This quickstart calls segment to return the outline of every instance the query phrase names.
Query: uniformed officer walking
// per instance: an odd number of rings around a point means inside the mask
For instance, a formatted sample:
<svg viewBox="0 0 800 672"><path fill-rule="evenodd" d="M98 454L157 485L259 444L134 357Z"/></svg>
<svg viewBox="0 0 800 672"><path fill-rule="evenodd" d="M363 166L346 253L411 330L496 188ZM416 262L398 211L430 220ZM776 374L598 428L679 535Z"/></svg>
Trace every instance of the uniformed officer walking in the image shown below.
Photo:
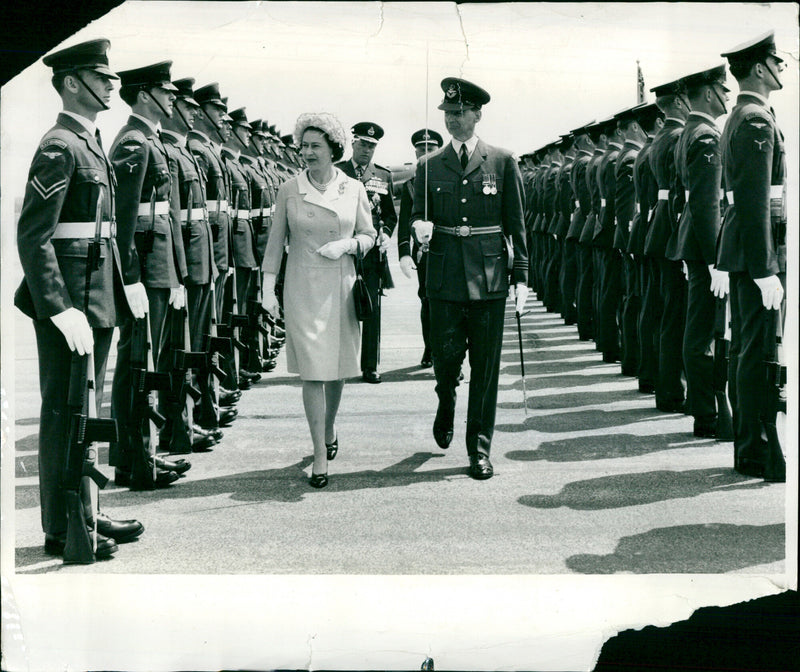
<svg viewBox="0 0 800 672"><path fill-rule="evenodd" d="M782 88L781 75L784 65L776 50L774 32L770 32L721 55L729 60L731 74L739 83L740 92L722 133L723 181L728 205L718 242L717 267L730 274L731 340L729 379L734 421L735 470L746 475L781 480L773 474L765 473L768 449L760 420L764 402L767 396L765 356L770 338L775 339L774 310L783 310L785 303L786 259L786 161L783 137L768 101L769 94Z"/></svg>
<svg viewBox="0 0 800 672"><path fill-rule="evenodd" d="M442 150L422 159L417 167L412 225L420 243L430 242L426 282L431 314L431 340L438 404L432 432L439 447L447 448L452 439L458 377L464 357L468 351L471 370L467 416L466 445L470 463L469 474L477 480L490 479L494 472L489 457L494 429L498 380L508 282L508 260L507 239L513 240L514 256L512 275L516 290L516 311L522 313L527 295L527 250L523 211L523 187L520 173L511 152L487 145L474 134L490 96L485 90L466 80L448 77L441 82L445 100L438 107L445 112L445 124L453 140Z"/></svg>
<svg viewBox="0 0 800 672"><path fill-rule="evenodd" d="M429 368L433 366L430 343L430 314L425 282L427 267L427 245L420 244L411 231L410 220L413 207L414 189L414 178L410 178L403 186L401 197L398 225L398 250L400 266L403 273L410 278L415 269L418 280L418 295L421 301L420 316L424 350L420 364L421 368ZM442 135L426 128L417 131L410 137L418 160L442 147L443 143Z"/></svg>
<svg viewBox="0 0 800 672"><path fill-rule="evenodd" d="M381 383L381 378L377 370L380 358L381 300L382 290L393 286L386 256L390 238L397 223L397 217L392 196L392 183L390 170L376 164L372 160L378 141L384 136L384 130L373 122L359 122L352 127L352 157L336 164L344 173L363 182L369 198L374 226L378 234L375 246L365 255L363 262L364 278L370 293L374 309L373 314L362 323L361 365L363 380L370 383Z"/></svg>
<svg viewBox="0 0 800 672"><path fill-rule="evenodd" d="M68 403L72 354L93 354L97 415L102 403L106 365L114 328L131 314L141 319L148 309L147 295L139 280L122 265L113 226L115 189L114 171L105 154L95 124L97 113L108 109L115 74L109 69L107 54L109 40L99 39L60 50L42 59L45 65L53 69L52 82L64 105L55 125L42 138L31 165L17 231L17 242L24 278L15 295L15 305L33 320L38 350L41 403L38 461L42 527L45 534L45 552L57 555L64 554L68 521L66 485L62 480L70 440ZM118 548L115 542L132 541L144 531L138 520L114 521L102 514L94 515L85 478L79 487L87 525L96 525L98 534L94 558L109 558ZM96 268L89 267L92 238L99 247L96 253Z"/></svg>

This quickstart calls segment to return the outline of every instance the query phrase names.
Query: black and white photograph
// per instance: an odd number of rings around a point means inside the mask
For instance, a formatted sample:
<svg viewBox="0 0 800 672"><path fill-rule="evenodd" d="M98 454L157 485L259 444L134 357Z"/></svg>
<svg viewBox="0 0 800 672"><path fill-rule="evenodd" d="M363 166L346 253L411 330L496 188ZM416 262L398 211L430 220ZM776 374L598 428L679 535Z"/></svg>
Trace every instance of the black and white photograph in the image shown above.
<svg viewBox="0 0 800 672"><path fill-rule="evenodd" d="M725 607L797 590L798 167L800 163L800 34L797 3L702 3L198 2L128 0L91 17L67 39L24 52L29 64L3 84L0 99L1 495L2 669L11 671L289 669L592 670L605 642L619 632L682 622L702 607ZM756 647L738 669L775 669Z"/></svg>

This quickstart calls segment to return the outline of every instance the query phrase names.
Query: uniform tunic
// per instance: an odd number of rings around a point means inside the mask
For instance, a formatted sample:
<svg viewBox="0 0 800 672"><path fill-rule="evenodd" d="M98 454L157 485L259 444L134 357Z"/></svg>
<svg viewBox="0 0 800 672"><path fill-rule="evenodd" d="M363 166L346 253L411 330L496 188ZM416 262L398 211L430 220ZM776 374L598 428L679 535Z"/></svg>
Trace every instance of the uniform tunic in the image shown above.
<svg viewBox="0 0 800 672"><path fill-rule="evenodd" d="M285 243L289 243L284 290L284 316L286 328L287 369L291 373L299 373L302 379L320 381L344 379L358 375L360 331L352 293L356 275L353 255L345 254L335 261L322 256L315 251L328 242L355 236L363 252L372 248L376 235L372 222L366 192L362 184L336 169L336 178L323 195L309 183L306 170L284 184L279 189L272 229L264 257L263 268L266 273L278 274Z"/></svg>

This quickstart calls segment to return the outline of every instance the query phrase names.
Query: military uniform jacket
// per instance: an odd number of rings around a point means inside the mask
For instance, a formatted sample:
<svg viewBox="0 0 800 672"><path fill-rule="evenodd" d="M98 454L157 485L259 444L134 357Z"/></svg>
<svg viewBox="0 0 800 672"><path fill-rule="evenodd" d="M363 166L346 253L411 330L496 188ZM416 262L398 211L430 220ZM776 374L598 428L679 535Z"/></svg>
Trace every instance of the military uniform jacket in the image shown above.
<svg viewBox="0 0 800 672"><path fill-rule="evenodd" d="M188 148L196 158L205 188L205 196L209 222L213 236L214 263L220 273L227 272L231 262L231 253L229 239L229 217L227 200L229 196L227 175L219 147L200 131L192 130L187 135Z"/></svg>
<svg viewBox="0 0 800 672"><path fill-rule="evenodd" d="M652 136L648 136L647 140L635 158L633 166L633 173L636 202L634 215L629 235L628 251L635 255L643 255L646 236L648 232L652 214L657 198L657 184L650 168L649 155L652 145Z"/></svg>
<svg viewBox="0 0 800 672"><path fill-rule="evenodd" d="M556 229L552 232L559 238L564 238L567 234L571 221L572 214L574 206L574 194L572 190L571 175L573 168L573 157L569 157L565 162L558 176L557 203L558 217Z"/></svg>
<svg viewBox="0 0 800 672"><path fill-rule="evenodd" d="M264 168L257 158L243 154L240 158L240 162L249 179L251 192L251 224L255 241L255 253L257 265L260 265L267 242L269 230L272 219L272 206L274 202L271 197L270 186Z"/></svg>
<svg viewBox="0 0 800 672"><path fill-rule="evenodd" d="M186 263L180 229L170 216L171 170L169 157L163 144L151 127L135 116L131 116L119 132L109 153L118 181L116 205L117 233L126 285L140 280L149 288L170 288L180 286L186 274ZM152 251L146 252L144 240L152 235ZM152 215L151 201L154 197L156 214Z"/></svg>
<svg viewBox="0 0 800 672"><path fill-rule="evenodd" d="M15 305L25 314L34 319L46 319L74 307L86 314L90 325L95 328L110 328L120 323L128 310L122 287L122 270L119 252L113 235L102 240L100 268L92 273L87 309L85 304L86 270L89 240L85 238L76 239L52 238L60 222L91 222L94 231L98 195L102 192L102 222L112 222L114 209L114 171L96 140L78 121L66 114L59 114L56 124L45 134L35 154L29 172L23 204L17 227L17 242L24 278L15 295Z"/></svg>
<svg viewBox="0 0 800 672"><path fill-rule="evenodd" d="M229 238L231 245L233 263L236 268L254 268L258 265L255 256L255 241L249 214L252 205L251 201L250 180L238 154L224 146L221 151L229 179L230 189L229 209L230 213L230 225Z"/></svg>
<svg viewBox="0 0 800 672"><path fill-rule="evenodd" d="M213 241L206 211L202 174L196 160L187 147L185 138L173 132L165 130L161 132L164 145L172 160L173 174L170 208L171 215L181 229L187 268L185 285L201 285L210 283L217 273L213 259Z"/></svg>
<svg viewBox="0 0 800 672"><path fill-rule="evenodd" d="M672 118L667 118L663 126L655 137L649 155L650 166L656 181L659 192L668 192L667 198L658 197L652 220L645 243L645 254L657 258L667 258L667 245L673 231L677 229L677 218L683 203L683 190L677 188L677 174L674 151L685 122Z"/></svg>
<svg viewBox="0 0 800 672"><path fill-rule="evenodd" d="M600 212L601 208L601 201L600 190L598 180L598 170L601 162L605 154L605 150L601 148L597 148L594 153L587 166L585 178L590 197L590 201L591 207L587 214L585 223L580 237L579 242L591 246L593 242L594 236L595 223Z"/></svg>
<svg viewBox="0 0 800 672"><path fill-rule="evenodd" d="M542 220L544 216L544 186L549 170L549 165L540 164L533 185L534 189L533 198L533 219L531 227L533 232L540 233L542 229Z"/></svg>
<svg viewBox="0 0 800 672"><path fill-rule="evenodd" d="M474 301L505 297L508 290L508 253L504 238L512 241L514 252L512 278L514 283L527 283L528 265L523 213L523 187L520 173L512 154L506 150L489 146L479 140L464 171L451 143L420 160L415 179L414 205L410 223L424 218L424 204L427 196L429 221L435 224L428 252L426 284L428 298L452 301ZM456 227L481 227L500 226L502 232L458 237L437 231L435 226ZM425 161L428 165L427 195L425 191Z"/></svg>
<svg viewBox="0 0 800 672"><path fill-rule="evenodd" d="M593 242L594 246L606 249L611 249L612 245L616 220L615 213L616 180L615 178L616 162L622 147L616 143L610 143L598 167L597 179L600 198L600 208L595 223Z"/></svg>
<svg viewBox="0 0 800 672"><path fill-rule="evenodd" d="M562 167L562 163L555 161L551 164L544 182L543 208L544 212L541 227L542 233L549 234L554 234L557 222L558 214L557 204L558 196L558 179L559 173Z"/></svg>
<svg viewBox="0 0 800 672"><path fill-rule="evenodd" d="M397 231L398 231L398 257L411 256L416 263L420 262L422 248L419 244L411 228L410 221L414 200L415 178L411 178L403 184L401 194L400 208Z"/></svg>
<svg viewBox="0 0 800 672"><path fill-rule="evenodd" d="M725 126L721 139L724 188L733 195L733 203L728 205L718 242L717 265L722 271L746 272L753 278L762 278L786 271L786 162L783 135L777 125L773 113L762 100L745 92L740 94Z"/></svg>
<svg viewBox="0 0 800 672"><path fill-rule="evenodd" d="M591 198L586 181L586 172L592 153L586 150L579 150L573 162L570 175L571 187L571 193L574 199L574 206L569 227L566 236L566 240L579 240L588 212L591 208Z"/></svg>
<svg viewBox="0 0 800 672"><path fill-rule="evenodd" d="M635 204L636 200L633 170L636 157L642 146L633 141L626 141L617 158L615 172L615 210L616 224L612 247L627 252L629 243L629 235L632 228L635 211Z"/></svg>
<svg viewBox="0 0 800 672"><path fill-rule="evenodd" d="M707 265L715 264L716 255L716 242L720 227L720 191L722 167L719 146L720 132L709 117L694 112L689 115L684 129L676 146L676 166L680 180L689 195L679 222L676 246L671 259L700 261Z"/></svg>

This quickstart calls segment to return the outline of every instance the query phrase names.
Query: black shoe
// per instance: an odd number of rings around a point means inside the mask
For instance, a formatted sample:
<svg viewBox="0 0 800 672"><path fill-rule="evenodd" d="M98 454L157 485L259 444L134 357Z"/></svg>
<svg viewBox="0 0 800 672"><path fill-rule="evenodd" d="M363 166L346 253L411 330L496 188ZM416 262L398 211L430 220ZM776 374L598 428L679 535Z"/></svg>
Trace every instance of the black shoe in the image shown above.
<svg viewBox="0 0 800 672"><path fill-rule="evenodd" d="M111 539L118 543L127 543L132 541L139 537L144 531L144 527L139 521L133 520L126 520L120 521L111 519L105 513L98 513L96 517L97 527L98 534Z"/></svg>
<svg viewBox="0 0 800 672"><path fill-rule="evenodd" d="M226 427L231 425L238 415L238 410L234 408L228 408L223 410L221 409L219 413L219 418L218 423L220 427Z"/></svg>
<svg viewBox="0 0 800 672"><path fill-rule="evenodd" d="M251 381L246 378L240 377L238 382L238 386L239 390L245 391L251 389L252 385Z"/></svg>
<svg viewBox="0 0 800 672"><path fill-rule="evenodd" d="M327 473L323 474L313 474L313 471L308 483L313 487L319 489L326 487L328 483L328 477Z"/></svg>
<svg viewBox="0 0 800 672"><path fill-rule="evenodd" d="M420 367L424 369L427 368L431 368L433 365L432 359L430 357L426 358L424 356L420 363Z"/></svg>
<svg viewBox="0 0 800 672"><path fill-rule="evenodd" d="M603 362L608 363L614 363L618 362L620 358L619 354L609 353L603 353Z"/></svg>
<svg viewBox="0 0 800 672"><path fill-rule="evenodd" d="M654 384L650 383L644 383L640 382L638 386L639 392L647 394L652 394L655 392L655 388Z"/></svg>
<svg viewBox="0 0 800 672"><path fill-rule="evenodd" d="M685 402L681 400L676 400L674 401L670 401L657 403L656 406L657 409L663 412L670 413L683 413L685 410Z"/></svg>
<svg viewBox="0 0 800 672"><path fill-rule="evenodd" d="M241 392L238 390L226 390L224 391L221 389L219 394L218 405L222 407L226 407L233 406L241 397Z"/></svg>
<svg viewBox="0 0 800 672"><path fill-rule="evenodd" d="M368 370L363 372L362 377L363 380L368 383L377 384L381 382L381 377L376 371L372 370Z"/></svg>
<svg viewBox="0 0 800 672"><path fill-rule="evenodd" d="M331 444L326 443L327 455L327 460L333 460L336 456L338 452L339 445L338 444L338 435Z"/></svg>
<svg viewBox="0 0 800 672"><path fill-rule="evenodd" d="M433 426L433 436L438 446L443 449L447 449L453 438L453 419L438 409Z"/></svg>
<svg viewBox="0 0 800 672"><path fill-rule="evenodd" d="M250 381L251 383L255 383L261 380L262 374L251 371L244 369L240 369L239 374L240 381L243 378Z"/></svg>
<svg viewBox="0 0 800 672"><path fill-rule="evenodd" d="M637 372L635 368L626 367L622 367L621 369L621 373L623 376L632 377L637 377Z"/></svg>
<svg viewBox="0 0 800 672"><path fill-rule="evenodd" d="M268 360L263 363L261 368L262 372L270 372L275 369L277 364L275 360Z"/></svg>
<svg viewBox="0 0 800 672"><path fill-rule="evenodd" d="M758 478L764 478L764 465L749 459L740 459L737 462L734 468L736 472L742 475Z"/></svg>
<svg viewBox="0 0 800 672"><path fill-rule="evenodd" d="M699 423L695 423L693 430L693 436L700 438L716 438L716 427L714 423L710 425Z"/></svg>
<svg viewBox="0 0 800 672"><path fill-rule="evenodd" d="M157 468L163 469L169 471L173 471L179 474L183 474L191 468L191 463L184 459L174 460L176 461L167 460L156 456L155 461Z"/></svg>
<svg viewBox="0 0 800 672"><path fill-rule="evenodd" d="M493 476L493 468L489 459L488 456L480 454L470 455L470 460L469 475L476 480L487 480Z"/></svg>
<svg viewBox="0 0 800 672"><path fill-rule="evenodd" d="M123 471L119 469L115 469L115 484L122 486L127 487L132 491L143 491L166 487L173 483L180 478L179 474L173 471L169 471L156 467L156 474L154 480L151 472L143 476L138 475L135 479L131 472Z"/></svg>
<svg viewBox="0 0 800 672"><path fill-rule="evenodd" d="M99 534L97 536L97 547L94 553L95 559L99 560L111 558L118 549L117 545L113 540ZM51 535L47 534L45 537L44 550L46 554L57 556L63 556L66 543L66 535ZM91 539L92 532L90 529L89 534Z"/></svg>

